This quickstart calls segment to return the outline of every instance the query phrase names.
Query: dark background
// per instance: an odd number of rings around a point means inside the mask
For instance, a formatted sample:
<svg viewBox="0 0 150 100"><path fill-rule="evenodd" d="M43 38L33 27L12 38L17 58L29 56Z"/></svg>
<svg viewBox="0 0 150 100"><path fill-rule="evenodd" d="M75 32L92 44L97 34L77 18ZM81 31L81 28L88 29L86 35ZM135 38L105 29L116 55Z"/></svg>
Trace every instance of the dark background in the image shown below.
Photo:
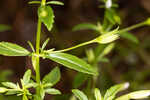
<svg viewBox="0 0 150 100"><path fill-rule="evenodd" d="M150 88L150 38L149 33L150 27L145 26L134 30L131 32L136 35L140 41L140 44L136 45L124 39L120 39L118 42L120 43L120 47L124 47L119 52L116 48L109 56L111 63L100 63L101 70L105 72L106 76L108 77L108 81L104 83L107 87L111 84L127 81L131 82L132 86L131 90L146 89ZM78 24L85 22L93 23L94 25L97 21L102 20L104 14L104 10L97 7L103 4L96 0L61 0L66 5L62 6L51 6L54 10L55 16L55 24L53 30L49 33L43 24L42 31L42 35L41 44L46 38L50 37L50 42L47 49L53 48L60 49L66 48L92 39L97 35L92 31L87 30L83 31L72 32L72 27ZM28 39L35 45L36 28L37 24L37 5L28 5L29 0L0 0L0 24L6 24L11 26L12 30L4 32L0 32L0 41L6 41L16 43L25 47L31 50L27 43ZM118 11L122 19L122 25L119 27L123 28L141 22L150 17L150 0L118 0L119 7ZM9 78L15 82L22 77L25 70L32 67L31 63L30 58L26 57L6 57L0 56L0 70L4 70L9 69L15 73ZM74 75L76 72L63 67L61 67L62 77L61 81L58 83L57 87L66 93L70 92L72 82ZM41 60L41 75L42 77L47 73L54 67L58 64L48 60ZM85 57L85 48L88 48L88 46L80 48L76 49L69 53L73 54L80 57ZM93 47L96 45L92 45Z"/></svg>

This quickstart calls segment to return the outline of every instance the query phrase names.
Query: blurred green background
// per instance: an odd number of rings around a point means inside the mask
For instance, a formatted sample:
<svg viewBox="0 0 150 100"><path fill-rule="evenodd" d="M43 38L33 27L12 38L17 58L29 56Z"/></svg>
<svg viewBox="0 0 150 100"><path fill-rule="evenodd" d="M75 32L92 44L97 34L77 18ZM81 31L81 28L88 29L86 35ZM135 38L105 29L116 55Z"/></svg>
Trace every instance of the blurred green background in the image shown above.
<svg viewBox="0 0 150 100"><path fill-rule="evenodd" d="M149 33L150 31L150 27L145 26L131 31L139 40L139 44L127 40L122 38L116 41L116 46L114 50L107 56L110 61L108 62L99 62L100 74L98 80L97 86L102 90L106 89L112 85L118 83L126 82L130 82L131 86L129 91L137 90L142 89L150 89L150 37ZM89 30L79 31L73 32L72 29L75 25L82 23L96 23L103 18L104 14L104 9L98 6L104 4L96 0L61 0L66 5L62 6L51 6L54 10L55 16L55 24L53 30L49 33L43 24L42 37L42 43L46 38L50 37L50 42L47 48L52 48L61 49L73 46L78 44L92 39L98 35L94 32ZM4 41L16 43L25 47L31 50L27 43L28 39L35 45L35 39L37 19L37 5L28 5L29 0L0 0L0 24L10 25L11 29L8 27L9 30L0 32L0 41ZM121 28L129 26L141 22L150 17L150 0L116 0L119 5L118 12L122 20ZM0 81L10 80L16 82L22 77L26 69L33 68L29 57L8 57L0 56ZM72 70L61 67L62 76L61 80L56 87L61 90L63 94L69 94L72 87L73 89L73 80L77 72ZM51 69L57 65L59 65L51 61L45 60L41 60L41 77L48 73ZM90 47L95 47L95 44L82 47L69 52L70 53L82 58L86 56L85 50ZM0 100L13 100L12 97L7 99L2 97ZM68 96L64 95L64 99L66 97ZM18 100L15 97L14 100ZM50 100L49 98L45 100Z"/></svg>

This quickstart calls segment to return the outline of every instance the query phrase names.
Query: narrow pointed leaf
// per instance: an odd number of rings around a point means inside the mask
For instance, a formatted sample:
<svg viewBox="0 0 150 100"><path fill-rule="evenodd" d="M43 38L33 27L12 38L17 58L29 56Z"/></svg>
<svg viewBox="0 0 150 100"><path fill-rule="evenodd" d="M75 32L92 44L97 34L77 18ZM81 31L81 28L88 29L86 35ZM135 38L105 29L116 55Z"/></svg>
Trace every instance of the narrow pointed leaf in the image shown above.
<svg viewBox="0 0 150 100"><path fill-rule="evenodd" d="M9 91L8 89L8 93L7 91L5 95L12 95L17 94L22 92L16 89L10 89Z"/></svg>
<svg viewBox="0 0 150 100"><path fill-rule="evenodd" d="M34 70L36 70L36 63L37 59L36 61L36 56L32 56L32 65Z"/></svg>
<svg viewBox="0 0 150 100"><path fill-rule="evenodd" d="M65 4L59 1L50 1L45 4L48 4L59 5L63 5Z"/></svg>
<svg viewBox="0 0 150 100"><path fill-rule="evenodd" d="M50 89L45 89L45 91L47 94L56 95L60 94L62 93L58 90L53 88L48 88Z"/></svg>
<svg viewBox="0 0 150 100"><path fill-rule="evenodd" d="M41 4L41 2L39 1L32 1L28 2L28 4Z"/></svg>
<svg viewBox="0 0 150 100"><path fill-rule="evenodd" d="M125 100L136 99L134 100L140 99L144 99L149 97L150 95L150 90L142 90L138 91L132 92L131 93L121 96L114 100Z"/></svg>
<svg viewBox="0 0 150 100"><path fill-rule="evenodd" d="M2 86L3 85L6 87L10 88L17 89L17 85L11 82L2 82Z"/></svg>
<svg viewBox="0 0 150 100"><path fill-rule="evenodd" d="M33 52L35 52L35 51L34 47L30 41L26 42L28 43Z"/></svg>
<svg viewBox="0 0 150 100"><path fill-rule="evenodd" d="M18 45L6 42L0 42L0 55L9 56L26 56L30 54L30 52L22 47Z"/></svg>
<svg viewBox="0 0 150 100"><path fill-rule="evenodd" d="M128 88L129 84L130 83L126 83L122 84L119 84L114 86L107 90L104 96L104 100L113 100L118 92L119 92Z"/></svg>
<svg viewBox="0 0 150 100"><path fill-rule="evenodd" d="M43 22L49 31L52 29L54 21L54 14L52 8L49 6L42 6L38 8L38 15L39 19Z"/></svg>
<svg viewBox="0 0 150 100"><path fill-rule="evenodd" d="M87 96L81 91L77 89L73 89L72 91L75 96L80 100L88 100Z"/></svg>
<svg viewBox="0 0 150 100"><path fill-rule="evenodd" d="M28 100L27 96L25 95L24 94L22 100Z"/></svg>
<svg viewBox="0 0 150 100"><path fill-rule="evenodd" d="M96 69L94 69L88 64L84 61L75 56L69 54L63 53L50 53L46 55L45 58L48 58L52 60L65 66L66 67L71 68L69 69L73 69L77 71L89 74L95 75L99 74L94 70Z"/></svg>
<svg viewBox="0 0 150 100"><path fill-rule="evenodd" d="M111 52L114 47L115 47L115 43L110 43L110 44L106 46L101 54L103 57Z"/></svg>
<svg viewBox="0 0 150 100"><path fill-rule="evenodd" d="M0 93L4 93L8 90L6 88L2 87L0 87Z"/></svg>
<svg viewBox="0 0 150 100"><path fill-rule="evenodd" d="M40 89L40 96L42 99L43 100L45 96L45 91L43 87L41 88Z"/></svg>
<svg viewBox="0 0 150 100"><path fill-rule="evenodd" d="M24 75L23 77L23 81L25 85L29 83L31 76L31 70L27 70Z"/></svg>
<svg viewBox="0 0 150 100"><path fill-rule="evenodd" d="M99 89L97 88L95 88L95 94L94 92L96 100L102 100L102 97Z"/></svg>
<svg viewBox="0 0 150 100"><path fill-rule="evenodd" d="M50 39L49 38L47 39L46 40L43 44L41 49L44 50Z"/></svg>
<svg viewBox="0 0 150 100"><path fill-rule="evenodd" d="M57 67L55 68L48 74L43 78L42 83L46 84L50 83L51 85L52 86L56 84L60 79L61 75L60 73L60 69Z"/></svg>
<svg viewBox="0 0 150 100"><path fill-rule="evenodd" d="M96 25L87 23L82 23L84 24L79 24L74 27L73 26L73 31L83 30L88 29L94 30L98 30L98 27Z"/></svg>

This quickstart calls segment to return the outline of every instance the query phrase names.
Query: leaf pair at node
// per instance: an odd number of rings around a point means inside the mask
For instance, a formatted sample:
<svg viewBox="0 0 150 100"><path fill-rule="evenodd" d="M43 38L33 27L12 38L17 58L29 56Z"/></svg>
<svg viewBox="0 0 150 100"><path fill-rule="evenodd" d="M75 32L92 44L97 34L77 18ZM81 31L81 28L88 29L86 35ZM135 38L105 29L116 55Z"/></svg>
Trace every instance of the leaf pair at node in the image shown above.
<svg viewBox="0 0 150 100"><path fill-rule="evenodd" d="M0 87L0 93L5 93L5 95L13 95L22 96L23 100L28 100L28 97L31 97L32 95L29 91L28 89L30 88L34 88L38 85L30 79L31 77L31 70L27 70L29 71L26 71L23 77L23 79L21 79L21 88L17 82L17 84L10 82L2 82L2 85L6 87Z"/></svg>
<svg viewBox="0 0 150 100"><path fill-rule="evenodd" d="M52 88L58 81L59 83L59 81L61 77L60 69L57 67L56 66L53 70L44 77L40 86L40 95L42 99L44 99L45 93L53 95L58 95L62 93L58 90L54 88Z"/></svg>
<svg viewBox="0 0 150 100"><path fill-rule="evenodd" d="M52 28L53 27L54 19L55 15L54 17L54 13L51 7L52 6L48 6L49 4L56 5L64 5L62 2L58 1L48 1L50 2L46 2L46 6L45 4L40 6L38 9L38 14L39 20L41 20L50 32ZM30 4L41 4L41 1L32 1L30 2L28 3Z"/></svg>
<svg viewBox="0 0 150 100"><path fill-rule="evenodd" d="M103 96L102 96L99 89L97 88L96 87L94 91L95 99L98 100L123 100L138 99L143 99L148 98L149 95L150 97L150 90L143 90L132 92L116 98L116 95L117 93L126 89L129 87L129 83L122 83L124 84L120 84L113 86L107 90L103 98ZM80 100L88 100L87 96L81 91L77 89L73 89L72 91L75 96Z"/></svg>

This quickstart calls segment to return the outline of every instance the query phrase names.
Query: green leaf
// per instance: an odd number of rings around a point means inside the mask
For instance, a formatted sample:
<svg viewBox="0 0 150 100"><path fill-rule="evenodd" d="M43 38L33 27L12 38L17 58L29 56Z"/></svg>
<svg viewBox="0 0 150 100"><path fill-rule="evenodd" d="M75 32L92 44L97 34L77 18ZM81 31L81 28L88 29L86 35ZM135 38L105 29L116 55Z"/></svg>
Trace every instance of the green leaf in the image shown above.
<svg viewBox="0 0 150 100"><path fill-rule="evenodd" d="M28 100L27 96L25 95L23 95L23 99L21 100Z"/></svg>
<svg viewBox="0 0 150 100"><path fill-rule="evenodd" d="M107 58L105 57L103 57L101 58L101 57L97 59L97 61L107 63L111 61Z"/></svg>
<svg viewBox="0 0 150 100"><path fill-rule="evenodd" d="M47 94L56 95L60 94L62 93L58 90L53 88L47 88L49 89L45 89L45 91Z"/></svg>
<svg viewBox="0 0 150 100"><path fill-rule="evenodd" d="M63 5L65 4L59 1L50 1L45 4L50 4L59 5Z"/></svg>
<svg viewBox="0 0 150 100"><path fill-rule="evenodd" d="M8 93L7 91L5 95L12 95L17 94L22 92L17 89L10 89L9 91L8 89Z"/></svg>
<svg viewBox="0 0 150 100"><path fill-rule="evenodd" d="M34 88L38 86L38 84L33 82L31 83L29 83L25 85L26 88L30 88L34 87Z"/></svg>
<svg viewBox="0 0 150 100"><path fill-rule="evenodd" d="M31 70L30 69L26 71L23 77L23 79L24 85L28 84L30 80L31 76Z"/></svg>
<svg viewBox="0 0 150 100"><path fill-rule="evenodd" d="M86 55L88 59L89 64L90 63L94 63L92 62L95 61L95 56L92 48L86 50Z"/></svg>
<svg viewBox="0 0 150 100"><path fill-rule="evenodd" d="M2 86L3 85L6 87L10 88L17 89L17 85L11 82L2 82Z"/></svg>
<svg viewBox="0 0 150 100"><path fill-rule="evenodd" d="M36 62L37 60L36 59L37 57L33 55L32 56L32 65L34 70L36 70Z"/></svg>
<svg viewBox="0 0 150 100"><path fill-rule="evenodd" d="M22 47L18 45L6 42L0 42L0 54L6 56L26 56L30 54L30 52Z"/></svg>
<svg viewBox="0 0 150 100"><path fill-rule="evenodd" d="M107 46L105 48L103 52L104 55L106 55L110 53L114 47L115 45L115 43L112 43Z"/></svg>
<svg viewBox="0 0 150 100"><path fill-rule="evenodd" d="M4 93L7 92L7 88L1 87L0 88L0 93Z"/></svg>
<svg viewBox="0 0 150 100"><path fill-rule="evenodd" d="M150 25L150 17L146 19L144 23L147 25Z"/></svg>
<svg viewBox="0 0 150 100"><path fill-rule="evenodd" d="M124 100L137 99L143 99L148 98L149 95L150 97L150 90L142 90L138 91L132 92L131 93L121 96L114 100Z"/></svg>
<svg viewBox="0 0 150 100"><path fill-rule="evenodd" d="M95 94L94 92L96 100L103 100L102 96L101 95L100 90L97 88L95 88Z"/></svg>
<svg viewBox="0 0 150 100"><path fill-rule="evenodd" d="M44 88L51 87L54 85L51 83L47 83L43 84L43 86Z"/></svg>
<svg viewBox="0 0 150 100"><path fill-rule="evenodd" d="M107 9L105 12L105 15L108 20L113 24L115 24L116 23L114 18L114 14L112 10L111 9Z"/></svg>
<svg viewBox="0 0 150 100"><path fill-rule="evenodd" d="M95 57L96 58L102 53L104 49L107 45L108 44L102 44L100 45L99 45L94 49Z"/></svg>
<svg viewBox="0 0 150 100"><path fill-rule="evenodd" d="M27 3L29 4L41 4L41 1L31 1L29 2Z"/></svg>
<svg viewBox="0 0 150 100"><path fill-rule="evenodd" d="M73 89L72 91L75 96L80 100L88 100L87 96L81 91L77 89Z"/></svg>
<svg viewBox="0 0 150 100"><path fill-rule="evenodd" d="M43 78L42 83L46 84L49 83L53 86L54 85L60 80L61 74L60 73L60 69L57 67L55 68L48 74Z"/></svg>
<svg viewBox="0 0 150 100"><path fill-rule="evenodd" d="M74 79L73 84L73 88L77 88L83 84L88 78L88 76L83 73L77 73L77 74Z"/></svg>
<svg viewBox="0 0 150 100"><path fill-rule="evenodd" d="M114 9L106 9L105 14L105 15L109 22L113 24L113 25L117 23L117 24L121 24L121 20L120 17L119 17Z"/></svg>
<svg viewBox="0 0 150 100"><path fill-rule="evenodd" d="M46 40L43 44L41 49L44 50L50 39L49 38L47 39Z"/></svg>
<svg viewBox="0 0 150 100"><path fill-rule="evenodd" d="M33 52L35 52L35 50L31 42L30 41L26 42L28 43Z"/></svg>
<svg viewBox="0 0 150 100"><path fill-rule="evenodd" d="M40 96L42 100L44 99L45 95L45 91L43 87L41 87L40 90Z"/></svg>
<svg viewBox="0 0 150 100"><path fill-rule="evenodd" d="M104 60L108 61L106 57L105 59L104 57L111 52L115 45L115 43L110 43L110 44L106 46L102 52L101 52L97 58L98 61L103 61L101 60L105 61Z"/></svg>
<svg viewBox="0 0 150 100"><path fill-rule="evenodd" d="M65 66L66 67L71 68L69 69L73 69L77 71L89 74L96 75L98 74L91 66L81 59L80 59L77 57L69 54L56 52L57 53L50 53L46 55L45 54L45 58L48 58L52 60Z"/></svg>
<svg viewBox="0 0 150 100"><path fill-rule="evenodd" d="M38 8L38 16L40 20L44 23L49 31L52 29L54 21L54 14L52 8L49 6L42 6Z"/></svg>
<svg viewBox="0 0 150 100"><path fill-rule="evenodd" d="M118 33L118 29L120 28L118 28L114 29L114 30L109 32L102 35L101 35L95 39L95 42L102 44L105 44L110 43L118 39L119 38L119 34L116 33Z"/></svg>
<svg viewBox="0 0 150 100"><path fill-rule="evenodd" d="M120 36L133 42L137 44L139 43L139 41L136 36L131 33L127 32L123 32L125 33L120 33Z"/></svg>
<svg viewBox="0 0 150 100"><path fill-rule="evenodd" d="M11 30L11 27L7 25L1 24L0 25L0 32L5 32L3 31Z"/></svg>
<svg viewBox="0 0 150 100"><path fill-rule="evenodd" d="M113 100L118 92L119 92L128 88L129 84L130 83L122 83L124 84L119 84L114 86L107 90L104 96L104 100Z"/></svg>
<svg viewBox="0 0 150 100"><path fill-rule="evenodd" d="M94 30L98 31L98 27L96 25L87 23L82 23L84 24L79 24L74 27L73 26L73 31L83 30L88 29Z"/></svg>

